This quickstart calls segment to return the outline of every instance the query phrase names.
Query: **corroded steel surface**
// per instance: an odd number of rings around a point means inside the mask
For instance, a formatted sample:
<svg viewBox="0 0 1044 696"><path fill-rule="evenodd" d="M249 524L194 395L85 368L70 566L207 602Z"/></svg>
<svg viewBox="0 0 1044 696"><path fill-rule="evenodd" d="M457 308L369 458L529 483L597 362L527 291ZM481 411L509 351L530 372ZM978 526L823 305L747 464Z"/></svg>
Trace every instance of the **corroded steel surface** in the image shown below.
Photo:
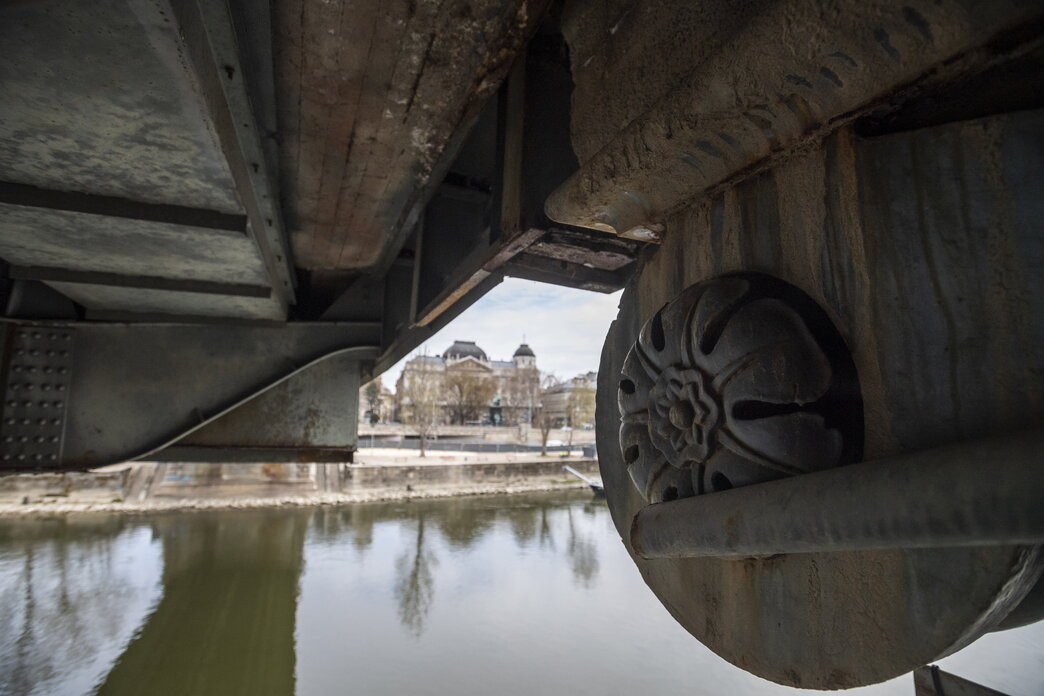
<svg viewBox="0 0 1044 696"><path fill-rule="evenodd" d="M11 346L5 360L8 374L3 395L3 421L0 425L0 459L6 466L56 466L61 458L66 413L70 392L72 353L74 330L68 328L54 329L27 327L12 330L8 328L0 334Z"/></svg>
<svg viewBox="0 0 1044 696"><path fill-rule="evenodd" d="M143 457L217 421L209 432L216 440L200 435L203 445L218 441L224 434L243 438L241 443L225 441L220 444L297 444L303 447L355 444L354 410L357 406L359 361L376 358L379 325L362 323L249 326L174 324L131 325L111 323L81 324L76 331L62 468L87 468ZM334 381L329 375L325 360L335 360L346 374ZM311 393L307 384L325 374L328 385ZM278 419L273 403L282 404L285 414ZM244 414L227 417L245 404Z"/></svg>

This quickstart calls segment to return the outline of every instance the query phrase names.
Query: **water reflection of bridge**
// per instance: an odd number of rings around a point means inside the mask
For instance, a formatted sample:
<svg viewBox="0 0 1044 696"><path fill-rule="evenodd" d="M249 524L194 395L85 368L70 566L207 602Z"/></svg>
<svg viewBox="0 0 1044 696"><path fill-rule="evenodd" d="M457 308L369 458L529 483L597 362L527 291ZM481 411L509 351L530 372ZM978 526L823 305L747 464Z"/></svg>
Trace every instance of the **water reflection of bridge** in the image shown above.
<svg viewBox="0 0 1044 696"><path fill-rule="evenodd" d="M302 567L303 545L309 515L297 511L275 515L254 511L244 513L197 516L174 515L159 517L152 528L164 540L163 598L101 685L98 694L292 694L294 690L294 627L298 581Z"/></svg>
<svg viewBox="0 0 1044 696"><path fill-rule="evenodd" d="M559 497L529 496L515 498L465 498L324 508L180 513L142 517L96 516L46 522L10 521L0 527L0 578L18 575L13 592L0 592L0 619L21 635L13 649L0 645L0 691L27 692L43 683L64 684L73 668L93 675L98 694L289 694L295 692L299 601L306 543L341 548L363 560L374 548L375 528L391 522L401 536L388 589L404 632L417 637L424 633L435 599L440 556L475 550L492 532L509 533L518 553L531 546L567 557L577 586L589 587L600 569L594 540L577 519L597 512ZM129 535L156 552L153 556L119 546ZM120 567L138 579L136 600L131 601ZM53 592L33 593L46 573L56 584ZM48 637L58 628L69 637L68 645L56 646ZM64 564L40 563L45 554L68 560ZM94 565L95 573L84 573L84 562ZM343 629L366 632L364 624ZM117 616L127 625L113 626Z"/></svg>

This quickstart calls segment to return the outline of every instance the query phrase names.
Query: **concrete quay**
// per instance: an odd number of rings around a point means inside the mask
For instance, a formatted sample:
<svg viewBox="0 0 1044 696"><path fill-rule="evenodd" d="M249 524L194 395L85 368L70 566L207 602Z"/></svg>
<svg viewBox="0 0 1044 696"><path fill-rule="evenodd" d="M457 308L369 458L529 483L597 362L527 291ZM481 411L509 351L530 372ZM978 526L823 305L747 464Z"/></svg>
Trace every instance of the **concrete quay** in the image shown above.
<svg viewBox="0 0 1044 696"><path fill-rule="evenodd" d="M125 463L90 472L28 474L0 477L0 515L47 514L98 511L146 512L159 510L257 507L299 505L324 505L467 495L503 494L586 487L562 469L565 463L588 475L598 476L597 459L508 453L437 453L421 458L416 450L362 450L356 464L292 463L245 464L155 463Z"/></svg>

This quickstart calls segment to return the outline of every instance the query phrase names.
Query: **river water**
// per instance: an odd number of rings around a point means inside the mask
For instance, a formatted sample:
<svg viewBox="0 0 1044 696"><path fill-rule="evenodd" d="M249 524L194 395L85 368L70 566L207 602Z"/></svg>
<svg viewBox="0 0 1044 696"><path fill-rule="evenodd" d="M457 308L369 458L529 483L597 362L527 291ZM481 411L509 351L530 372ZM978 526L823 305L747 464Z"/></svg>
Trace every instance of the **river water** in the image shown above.
<svg viewBox="0 0 1044 696"><path fill-rule="evenodd" d="M621 545L604 503L581 491L530 495L447 499L340 507L182 512L147 515L86 514L63 517L0 520L0 694L279 694L723 694L773 695L803 693L758 679L722 661L679 627L646 588ZM1044 624L991 635L940 663L945 669L1017 696L1044 695L1044 628ZM911 696L913 678L907 677L846 693Z"/></svg>

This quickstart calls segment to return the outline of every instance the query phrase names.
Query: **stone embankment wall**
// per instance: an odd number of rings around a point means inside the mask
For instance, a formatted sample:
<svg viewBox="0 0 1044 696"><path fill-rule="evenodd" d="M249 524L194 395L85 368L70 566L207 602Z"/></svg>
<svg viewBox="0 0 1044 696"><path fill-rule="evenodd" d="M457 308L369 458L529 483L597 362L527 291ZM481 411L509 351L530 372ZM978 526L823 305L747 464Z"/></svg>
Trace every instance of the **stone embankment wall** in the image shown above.
<svg viewBox="0 0 1044 696"><path fill-rule="evenodd" d="M437 438L469 439L473 441L515 443L530 443L539 444L540 432L538 428L475 426L450 426L442 425L437 428ZM360 424L358 432L360 446L367 446L371 435L378 441L382 438L390 438L404 437L414 439L418 437L415 427L405 424L389 424L381 423L376 425ZM595 431L578 428L572 431L572 442L576 446L595 442ZM561 429L552 429L549 433L549 441L567 443L570 438L570 431Z"/></svg>
<svg viewBox="0 0 1044 696"><path fill-rule="evenodd" d="M597 459L568 459L555 458L535 461L404 466L378 466L364 465L344 466L340 471L341 491L347 493L365 490L382 490L404 488L491 485L515 485L533 481L548 482L577 480L562 469L564 462L583 474L598 478Z"/></svg>
<svg viewBox="0 0 1044 696"><path fill-rule="evenodd" d="M582 486L586 485L563 470L564 463L591 477L598 477L597 459L550 457L523 461L402 465L130 463L92 472L57 474L25 474L0 477L0 514L43 511L70 512L81 510L142 510L178 507L247 507L288 504L333 503L423 497L508 493Z"/></svg>
<svg viewBox="0 0 1044 696"><path fill-rule="evenodd" d="M130 467L115 471L24 474L0 476L0 503L21 503L27 499L31 502L46 500L62 501L75 499L79 501L105 503L122 501L129 479Z"/></svg>

